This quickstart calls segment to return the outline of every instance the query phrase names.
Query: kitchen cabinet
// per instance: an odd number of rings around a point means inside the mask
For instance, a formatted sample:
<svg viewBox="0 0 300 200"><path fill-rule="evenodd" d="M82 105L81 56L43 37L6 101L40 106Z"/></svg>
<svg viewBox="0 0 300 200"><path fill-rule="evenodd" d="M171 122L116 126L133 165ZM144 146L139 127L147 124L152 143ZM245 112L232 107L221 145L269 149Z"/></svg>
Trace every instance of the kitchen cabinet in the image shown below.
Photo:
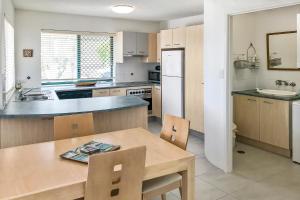
<svg viewBox="0 0 300 200"><path fill-rule="evenodd" d="M238 95L234 97L235 114L234 112L235 117L234 121L238 127L238 135L240 135L251 139L258 140L260 139L260 133L259 126L260 122L259 117L259 99L255 97Z"/></svg>
<svg viewBox="0 0 300 200"><path fill-rule="evenodd" d="M161 103L162 105L161 100L161 86L159 85L155 85L154 87L153 85L152 94L152 112L153 116L160 118L161 118Z"/></svg>
<svg viewBox="0 0 300 200"><path fill-rule="evenodd" d="M276 100L270 99L260 98L260 141L269 144L280 147L285 149L289 149L289 124L290 120L289 113L289 102L285 101Z"/></svg>
<svg viewBox="0 0 300 200"><path fill-rule="evenodd" d="M204 132L204 91L203 68L203 26L191 26L186 29L186 38L185 61L185 115L186 119L190 120L190 128L199 132Z"/></svg>
<svg viewBox="0 0 300 200"><path fill-rule="evenodd" d="M116 38L116 50L115 48L116 54L116 62L119 63L123 63L124 61L124 56L148 56L148 33L127 32L118 32Z"/></svg>
<svg viewBox="0 0 300 200"><path fill-rule="evenodd" d="M286 150L290 150L290 120L290 102L286 101L271 99L267 98L255 97L243 95L234 95L234 121L238 128L238 135L248 138L261 143L260 146L265 145L272 145L267 148L276 147Z"/></svg>
<svg viewBox="0 0 300 200"><path fill-rule="evenodd" d="M123 32L123 54L124 56L128 56L137 55L137 33L133 32Z"/></svg>
<svg viewBox="0 0 300 200"><path fill-rule="evenodd" d="M186 45L186 29L185 27L183 28L179 28L173 29L173 48L184 48ZM189 29L193 29L193 27L195 28L195 26L194 26L190 27L189 28ZM194 30L188 30L192 32L195 31L196 31L196 29Z"/></svg>
<svg viewBox="0 0 300 200"><path fill-rule="evenodd" d="M184 26L183 28L179 28L166 30L162 30L161 33L160 38L161 44L161 48L184 48L186 43L186 29Z"/></svg>
<svg viewBox="0 0 300 200"><path fill-rule="evenodd" d="M96 89L94 90L93 91L93 97L101 97L110 96L110 92L109 89Z"/></svg>
<svg viewBox="0 0 300 200"><path fill-rule="evenodd" d="M148 56L149 51L148 49L149 41L149 37L148 33L136 33L136 55L143 56ZM155 42L156 44L156 41Z"/></svg>
<svg viewBox="0 0 300 200"><path fill-rule="evenodd" d="M157 33L157 62L160 63L161 61L161 43L160 40L161 42L160 36L161 38L160 33Z"/></svg>
<svg viewBox="0 0 300 200"><path fill-rule="evenodd" d="M158 56L157 50L158 50L157 46L157 42L158 38L157 33L149 33L148 36L148 56L144 58L144 62L147 63L157 63L158 61L157 55Z"/></svg>
<svg viewBox="0 0 300 200"><path fill-rule="evenodd" d="M110 96L126 96L126 92L127 88L117 88L113 89L110 89Z"/></svg>
<svg viewBox="0 0 300 200"><path fill-rule="evenodd" d="M173 46L173 30L171 29L167 30L161 30L160 35L161 44L161 48L172 48Z"/></svg>

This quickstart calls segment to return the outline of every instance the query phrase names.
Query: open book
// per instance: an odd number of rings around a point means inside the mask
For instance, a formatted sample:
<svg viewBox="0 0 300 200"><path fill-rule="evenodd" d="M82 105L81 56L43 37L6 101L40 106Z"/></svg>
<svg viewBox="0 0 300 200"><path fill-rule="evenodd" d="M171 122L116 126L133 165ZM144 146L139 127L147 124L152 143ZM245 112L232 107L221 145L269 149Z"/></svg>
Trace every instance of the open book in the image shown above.
<svg viewBox="0 0 300 200"><path fill-rule="evenodd" d="M87 143L69 151L64 153L65 154L60 155L60 157L66 159L80 162L85 163L87 164L89 159L89 155L106 152L114 151L120 149L120 147L119 145L115 145L97 142L96 141L92 141L88 143Z"/></svg>

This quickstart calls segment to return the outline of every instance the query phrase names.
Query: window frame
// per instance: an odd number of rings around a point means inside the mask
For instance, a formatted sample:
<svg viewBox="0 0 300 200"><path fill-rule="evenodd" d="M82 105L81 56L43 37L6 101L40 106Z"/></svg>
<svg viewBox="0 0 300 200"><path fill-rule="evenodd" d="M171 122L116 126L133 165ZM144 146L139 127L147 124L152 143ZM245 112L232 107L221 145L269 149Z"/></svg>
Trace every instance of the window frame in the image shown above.
<svg viewBox="0 0 300 200"><path fill-rule="evenodd" d="M108 82L113 81L114 77L115 65L116 65L115 60L115 33L110 33L90 32L67 31L49 30L41 30L41 36L43 32L44 33L54 33L69 34L73 34L77 36L77 51L76 49L77 57L76 55L77 62L76 69L78 73L77 74L77 78L75 79L52 79L54 80L41 79L41 84L47 86L55 85L74 84L80 82L101 81ZM81 60L81 48L80 43L81 35L83 35L84 34L92 34L105 35L110 37L110 54L112 55L110 58L110 71L111 75L110 78L104 78L106 79L100 78L99 79L91 78L92 79L84 78L85 79L80 78L81 64L80 66Z"/></svg>

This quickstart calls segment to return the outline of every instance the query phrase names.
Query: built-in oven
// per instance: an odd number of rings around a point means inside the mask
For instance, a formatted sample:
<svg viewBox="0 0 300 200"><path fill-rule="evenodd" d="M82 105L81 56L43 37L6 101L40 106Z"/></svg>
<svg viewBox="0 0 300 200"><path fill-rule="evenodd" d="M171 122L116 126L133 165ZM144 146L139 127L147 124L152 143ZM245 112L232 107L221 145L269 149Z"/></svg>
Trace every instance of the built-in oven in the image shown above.
<svg viewBox="0 0 300 200"><path fill-rule="evenodd" d="M151 113L152 111L152 88L139 88L137 89L128 89L127 92L127 96L135 96L139 97L148 102L149 102L148 108L148 112Z"/></svg>
<svg viewBox="0 0 300 200"><path fill-rule="evenodd" d="M148 80L151 82L156 83L160 83L161 76L160 75L160 71L149 71L148 74Z"/></svg>

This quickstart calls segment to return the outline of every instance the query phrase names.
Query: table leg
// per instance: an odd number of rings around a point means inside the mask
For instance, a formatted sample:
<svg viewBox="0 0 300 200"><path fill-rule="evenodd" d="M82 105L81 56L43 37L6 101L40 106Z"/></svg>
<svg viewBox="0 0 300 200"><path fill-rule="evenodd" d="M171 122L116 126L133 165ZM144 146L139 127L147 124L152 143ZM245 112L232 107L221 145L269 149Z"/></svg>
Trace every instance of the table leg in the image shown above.
<svg viewBox="0 0 300 200"><path fill-rule="evenodd" d="M187 170L182 172L181 174L183 179L182 180L182 200L194 200L195 198L195 158L188 163Z"/></svg>

